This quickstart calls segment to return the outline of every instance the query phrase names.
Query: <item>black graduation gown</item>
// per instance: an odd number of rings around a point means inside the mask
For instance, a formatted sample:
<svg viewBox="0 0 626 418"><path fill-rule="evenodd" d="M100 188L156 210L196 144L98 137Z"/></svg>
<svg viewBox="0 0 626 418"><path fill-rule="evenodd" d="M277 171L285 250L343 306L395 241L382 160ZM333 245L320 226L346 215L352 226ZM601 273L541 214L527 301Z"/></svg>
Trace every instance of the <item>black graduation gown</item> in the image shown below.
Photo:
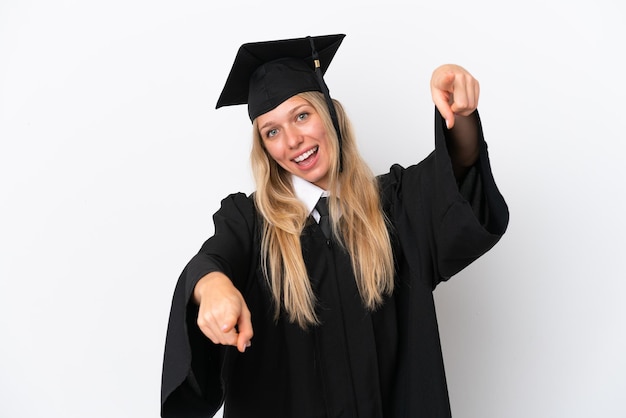
<svg viewBox="0 0 626 418"><path fill-rule="evenodd" d="M508 224L508 209L493 179L481 128L480 158L460 187L454 177L446 145L444 122L436 111L435 126L435 151L419 164L406 168L394 164L388 173L379 177L384 210L390 221L397 275L395 291L376 312L367 312L361 304L348 256L337 244L326 240L316 222L309 222L302 234L303 255L318 301L317 309L322 325L304 330L282 318L275 322L270 296L259 266L260 224L252 198L240 193L228 196L214 217L215 235L206 241L197 255L188 263L178 281L173 298L166 340L162 380L162 417L212 417L225 401L224 417L296 417L300 418L337 417L451 417L433 296L432 292L439 282L446 280L485 253L500 239ZM190 299L195 283L206 274L215 270L224 272L242 293L251 312L254 331L252 345L242 355L235 348L212 344L196 326L197 308Z"/></svg>

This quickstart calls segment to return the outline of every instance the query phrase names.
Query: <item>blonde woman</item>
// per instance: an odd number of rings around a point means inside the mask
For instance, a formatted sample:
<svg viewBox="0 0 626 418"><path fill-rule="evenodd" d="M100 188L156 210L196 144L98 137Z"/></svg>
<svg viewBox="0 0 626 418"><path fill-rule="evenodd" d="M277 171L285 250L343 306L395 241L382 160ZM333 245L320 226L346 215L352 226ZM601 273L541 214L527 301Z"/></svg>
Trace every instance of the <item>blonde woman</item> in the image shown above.
<svg viewBox="0 0 626 418"><path fill-rule="evenodd" d="M174 293L165 351L162 388L162 417L211 417L224 404L224 417L447 417L451 416L432 293L438 283L448 279L496 245L508 225L508 209L493 180L477 110L479 84L465 69L456 65L442 65L432 73L431 90L435 108L435 151L419 164L405 168L395 164L386 175L374 176L359 155L351 125L341 104L330 97L323 76L345 35L333 35L246 44L240 48L217 106L247 104L253 127L252 167L257 189L250 197L238 192L227 197L214 217L215 235L207 240L183 271Z"/></svg>

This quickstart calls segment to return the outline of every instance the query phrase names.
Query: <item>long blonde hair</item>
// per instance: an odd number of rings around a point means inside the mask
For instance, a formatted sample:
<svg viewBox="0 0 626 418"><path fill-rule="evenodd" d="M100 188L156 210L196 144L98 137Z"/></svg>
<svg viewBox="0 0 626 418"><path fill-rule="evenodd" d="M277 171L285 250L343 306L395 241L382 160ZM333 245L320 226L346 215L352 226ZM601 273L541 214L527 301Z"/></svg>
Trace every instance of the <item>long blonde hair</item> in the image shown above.
<svg viewBox="0 0 626 418"><path fill-rule="evenodd" d="M357 286L365 307L373 311L381 304L385 295L394 291L394 262L388 230L380 202L377 182L373 174L358 152L352 127L341 104L334 100L343 140L343 171L339 173L339 150L337 138L323 94L316 92L307 92L298 94L310 103L321 116L329 139L331 160L329 190L330 196L338 196L339 190L341 199L329 199L329 209L331 214L333 234L350 255ZM300 238L309 214L304 206L296 197L293 190L290 174L276 163L266 151L255 120L253 127L253 144L251 154L252 169L256 183L255 204L264 221L261 244L262 269L272 293L276 308L275 313L277 319L282 305L290 320L303 328L318 323L315 307L315 298L303 259Z"/></svg>

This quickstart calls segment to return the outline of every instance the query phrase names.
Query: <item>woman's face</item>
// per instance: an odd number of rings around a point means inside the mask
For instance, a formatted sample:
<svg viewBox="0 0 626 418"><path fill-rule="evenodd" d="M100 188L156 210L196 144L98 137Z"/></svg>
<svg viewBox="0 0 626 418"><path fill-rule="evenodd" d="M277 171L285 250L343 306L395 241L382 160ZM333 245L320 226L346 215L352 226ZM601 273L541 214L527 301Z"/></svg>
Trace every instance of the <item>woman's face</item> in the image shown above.
<svg viewBox="0 0 626 418"><path fill-rule="evenodd" d="M258 117L257 123L264 146L271 157L282 167L289 172L310 182L326 190L328 189L328 175L330 167L330 149L324 125L321 117L310 103L301 97L293 96L274 109Z"/></svg>

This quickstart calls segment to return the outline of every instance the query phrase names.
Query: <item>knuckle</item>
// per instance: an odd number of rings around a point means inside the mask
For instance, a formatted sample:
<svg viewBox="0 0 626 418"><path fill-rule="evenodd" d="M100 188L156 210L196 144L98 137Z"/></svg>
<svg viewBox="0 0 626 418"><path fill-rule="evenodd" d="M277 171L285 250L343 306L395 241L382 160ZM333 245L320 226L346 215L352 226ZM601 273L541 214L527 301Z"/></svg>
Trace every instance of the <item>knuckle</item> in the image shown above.
<svg viewBox="0 0 626 418"><path fill-rule="evenodd" d="M207 311L206 311L199 314L197 319L197 323L201 328L204 327L208 326L214 318L214 317L211 312Z"/></svg>
<svg viewBox="0 0 626 418"><path fill-rule="evenodd" d="M197 318L196 322L199 327L201 328L206 325L206 321L204 317L201 315L200 314Z"/></svg>

